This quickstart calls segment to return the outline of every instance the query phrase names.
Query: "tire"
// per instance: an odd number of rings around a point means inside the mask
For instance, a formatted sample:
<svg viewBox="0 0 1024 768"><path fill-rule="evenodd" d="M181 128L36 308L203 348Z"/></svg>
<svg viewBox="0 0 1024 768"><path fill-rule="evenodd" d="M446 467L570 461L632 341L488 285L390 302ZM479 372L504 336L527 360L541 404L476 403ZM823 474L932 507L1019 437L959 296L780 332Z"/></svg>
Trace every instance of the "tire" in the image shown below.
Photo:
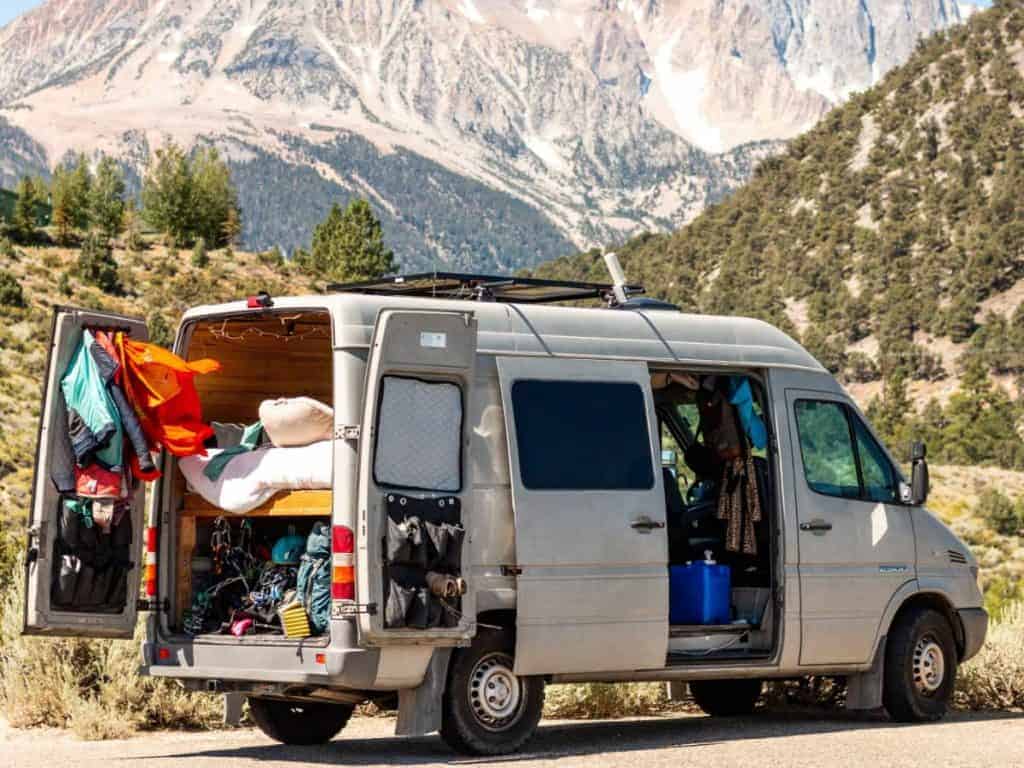
<svg viewBox="0 0 1024 768"><path fill-rule="evenodd" d="M734 717L752 714L761 695L762 681L755 679L734 679L724 680L690 681L689 686L690 692L697 705L707 714L714 717Z"/></svg>
<svg viewBox="0 0 1024 768"><path fill-rule="evenodd" d="M264 734L281 743L292 745L314 745L327 743L342 730L353 712L353 707L349 705L316 702L312 703L250 697L248 701L253 720Z"/></svg>
<svg viewBox="0 0 1024 768"><path fill-rule="evenodd" d="M890 631L886 647L883 689L883 704L891 718L900 722L924 722L938 720L946 714L955 683L957 667L957 656L953 631L946 617L936 610L920 607L911 609L897 618Z"/></svg>
<svg viewBox="0 0 1024 768"><path fill-rule="evenodd" d="M504 755L517 751L533 736L542 714L544 699L544 681L542 677L517 677L512 674L514 646L509 634L501 632L481 632L469 648L458 649L452 654L446 687L442 699L441 737L453 750L467 755L482 756ZM497 697L487 697L488 690L494 691Z"/></svg>

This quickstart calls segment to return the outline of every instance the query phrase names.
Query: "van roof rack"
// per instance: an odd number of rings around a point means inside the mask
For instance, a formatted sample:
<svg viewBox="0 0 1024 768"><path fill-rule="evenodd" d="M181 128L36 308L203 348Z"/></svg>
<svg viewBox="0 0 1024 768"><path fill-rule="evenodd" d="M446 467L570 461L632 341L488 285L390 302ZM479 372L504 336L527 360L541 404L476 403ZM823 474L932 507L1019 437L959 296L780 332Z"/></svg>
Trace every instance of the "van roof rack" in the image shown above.
<svg viewBox="0 0 1024 768"><path fill-rule="evenodd" d="M358 293L380 295L425 297L515 303L549 303L597 298L614 304L613 284L609 284L528 278L515 276L500 276L445 272L428 272L416 274L393 276L362 282L328 284L327 291L337 293ZM633 285L625 287L629 294L644 294L643 286Z"/></svg>

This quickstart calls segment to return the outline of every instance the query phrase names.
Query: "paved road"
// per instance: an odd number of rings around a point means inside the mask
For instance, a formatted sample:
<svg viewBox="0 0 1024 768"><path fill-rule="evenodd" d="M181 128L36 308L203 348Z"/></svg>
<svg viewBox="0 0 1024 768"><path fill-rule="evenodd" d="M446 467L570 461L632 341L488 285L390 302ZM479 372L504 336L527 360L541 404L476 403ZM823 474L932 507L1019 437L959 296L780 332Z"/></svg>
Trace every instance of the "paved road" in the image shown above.
<svg viewBox="0 0 1024 768"><path fill-rule="evenodd" d="M315 765L389 766L398 765L421 767L508 762L520 768L547 768L557 760L558 766L673 768L766 768L770 766L807 766L815 768L863 768L1024 766L1024 715L955 715L940 723L926 726L896 725L878 718L842 714L828 715L764 714L749 718L717 721L697 716L544 724L524 754L487 761L473 760L450 753L437 738L399 739L390 736L393 720L368 718L352 720L342 737L324 748L288 747L275 744L256 731L246 729L222 732L146 734L122 741L83 742L56 731L6 731L0 723L0 766L23 768L76 768L80 766L167 768L239 768L243 766L282 766L293 768Z"/></svg>

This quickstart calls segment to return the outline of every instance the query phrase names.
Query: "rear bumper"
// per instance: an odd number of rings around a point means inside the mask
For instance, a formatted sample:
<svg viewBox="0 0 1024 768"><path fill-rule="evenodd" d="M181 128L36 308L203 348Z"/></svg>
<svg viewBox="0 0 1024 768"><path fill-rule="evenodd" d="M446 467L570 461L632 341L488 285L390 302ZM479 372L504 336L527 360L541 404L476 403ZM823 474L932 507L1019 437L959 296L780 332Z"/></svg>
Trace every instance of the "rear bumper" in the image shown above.
<svg viewBox="0 0 1024 768"><path fill-rule="evenodd" d="M332 622L330 645L278 644L272 645L204 643L181 638L157 640L151 632L142 646L142 662L140 674L186 680L202 680L232 682L280 683L364 690L372 688L377 677L380 654L378 650L355 647L354 629L346 622Z"/></svg>
<svg viewBox="0 0 1024 768"><path fill-rule="evenodd" d="M979 652L983 645L986 637L988 625L988 613L982 608L970 608L957 610L964 633L964 649L960 661L964 662L973 657Z"/></svg>

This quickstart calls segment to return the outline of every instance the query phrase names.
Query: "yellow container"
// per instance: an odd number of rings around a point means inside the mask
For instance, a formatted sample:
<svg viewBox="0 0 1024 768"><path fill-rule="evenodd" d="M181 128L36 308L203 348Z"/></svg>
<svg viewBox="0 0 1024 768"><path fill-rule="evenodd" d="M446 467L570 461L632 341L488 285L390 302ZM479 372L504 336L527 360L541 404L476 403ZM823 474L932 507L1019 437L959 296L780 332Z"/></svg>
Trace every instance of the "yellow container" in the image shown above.
<svg viewBox="0 0 1024 768"><path fill-rule="evenodd" d="M291 638L303 638L308 637L312 634L306 612L304 606L298 602L294 601L280 608L278 612L284 631L286 637Z"/></svg>

